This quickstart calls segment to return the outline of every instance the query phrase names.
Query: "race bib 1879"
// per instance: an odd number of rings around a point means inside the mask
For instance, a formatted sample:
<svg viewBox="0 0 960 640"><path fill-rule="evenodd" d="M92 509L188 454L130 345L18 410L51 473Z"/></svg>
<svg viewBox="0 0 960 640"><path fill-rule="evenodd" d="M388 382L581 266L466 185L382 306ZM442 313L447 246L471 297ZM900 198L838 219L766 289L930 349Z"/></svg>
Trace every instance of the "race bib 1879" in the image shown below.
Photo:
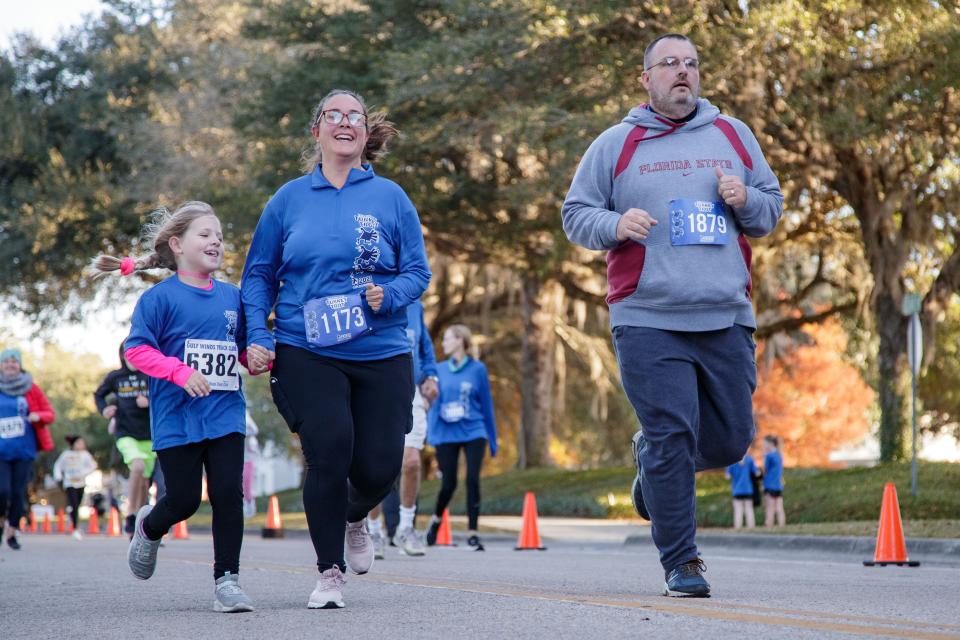
<svg viewBox="0 0 960 640"><path fill-rule="evenodd" d="M684 199L670 200L671 238L671 244L675 246L698 245L725 245L729 243L732 232L731 224L722 201L708 201Z"/></svg>
<svg viewBox="0 0 960 640"><path fill-rule="evenodd" d="M21 437L25 434L25 421L23 417L19 416L12 416L14 417L0 418L0 439L9 439Z"/></svg>
<svg viewBox="0 0 960 640"><path fill-rule="evenodd" d="M304 304L304 319L307 339L309 343L321 347L332 346L350 341L369 331L370 327L365 316L360 293L354 293L313 299Z"/></svg>
<svg viewBox="0 0 960 640"><path fill-rule="evenodd" d="M238 352L236 343L229 341L187 339L185 342L184 361L187 365L201 373L208 381L213 390L224 391L235 391L239 389Z"/></svg>

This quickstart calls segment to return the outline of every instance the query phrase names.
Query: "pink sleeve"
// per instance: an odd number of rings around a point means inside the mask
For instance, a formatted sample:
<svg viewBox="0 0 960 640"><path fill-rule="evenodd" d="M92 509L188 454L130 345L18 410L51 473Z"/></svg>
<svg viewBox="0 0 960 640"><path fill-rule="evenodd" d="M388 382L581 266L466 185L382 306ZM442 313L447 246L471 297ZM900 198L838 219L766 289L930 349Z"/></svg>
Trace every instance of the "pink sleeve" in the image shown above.
<svg viewBox="0 0 960 640"><path fill-rule="evenodd" d="M124 358L138 369L149 376L168 381L183 387L189 378L196 371L177 358L165 356L156 348L146 345L143 345L124 350Z"/></svg>

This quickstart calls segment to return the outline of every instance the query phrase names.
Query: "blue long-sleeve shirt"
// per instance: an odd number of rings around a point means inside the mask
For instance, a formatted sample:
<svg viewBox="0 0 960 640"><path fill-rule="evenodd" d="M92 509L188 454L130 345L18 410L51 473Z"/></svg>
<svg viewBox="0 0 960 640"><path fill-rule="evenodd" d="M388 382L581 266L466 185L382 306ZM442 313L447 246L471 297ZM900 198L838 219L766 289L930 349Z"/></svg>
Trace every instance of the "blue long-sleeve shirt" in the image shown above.
<svg viewBox="0 0 960 640"><path fill-rule="evenodd" d="M764 455L764 471L763 488L767 490L783 491L783 464L781 454L777 451L772 451Z"/></svg>
<svg viewBox="0 0 960 640"><path fill-rule="evenodd" d="M154 451L244 432L246 404L242 389L239 358L223 348L232 346L240 353L247 345L240 300L240 292L234 285L215 280L210 290L189 286L174 275L155 285L139 298L133 314L130 333L123 344L125 349L146 346L160 351L163 355L180 359L207 376L236 378L236 390L214 390L206 397L192 397L182 388L170 381L149 377L150 423ZM212 341L217 343L197 354L195 360L187 351L189 342Z"/></svg>
<svg viewBox="0 0 960 640"><path fill-rule="evenodd" d="M498 450L496 422L487 369L483 363L468 357L466 364L455 370L450 359L437 364L439 383L439 396L430 409L428 416L428 442L432 445L466 442L480 438L488 439L492 457Z"/></svg>
<svg viewBox="0 0 960 640"><path fill-rule="evenodd" d="M751 456L746 456L741 462L728 466L726 470L731 479L731 492L733 496L753 496L753 477L757 475L757 469L754 461Z"/></svg>
<svg viewBox="0 0 960 640"><path fill-rule="evenodd" d="M414 380L419 385L427 376L437 376L437 369L433 345L425 324L423 306L420 301L416 301L407 306L407 336L413 356Z"/></svg>
<svg viewBox="0 0 960 640"><path fill-rule="evenodd" d="M272 309L275 313L274 329L276 342L310 350L321 355L349 360L375 360L409 352L405 307L420 298L431 278L418 214L410 200L396 183L376 175L372 168L352 169L343 187L337 190L322 174L319 164L311 174L292 180L279 189L265 207L253 237L243 273L241 289L250 342L273 350L275 340L266 323ZM351 340L330 346L317 346L307 341L303 306L312 299L361 293L362 307L371 330ZM385 295L380 310L374 314L363 296L368 283L383 287Z"/></svg>

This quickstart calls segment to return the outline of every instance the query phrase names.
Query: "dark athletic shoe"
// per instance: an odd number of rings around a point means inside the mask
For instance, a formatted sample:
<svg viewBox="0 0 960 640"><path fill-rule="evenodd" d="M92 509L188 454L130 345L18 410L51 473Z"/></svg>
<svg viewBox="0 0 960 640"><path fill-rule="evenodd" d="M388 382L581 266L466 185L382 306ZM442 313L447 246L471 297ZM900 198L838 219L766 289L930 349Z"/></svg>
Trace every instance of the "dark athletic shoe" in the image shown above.
<svg viewBox="0 0 960 640"><path fill-rule="evenodd" d="M472 535L467 539L467 544L475 551L485 551L485 548L477 535Z"/></svg>
<svg viewBox="0 0 960 640"><path fill-rule="evenodd" d="M434 515L428 523L428 527L426 533L426 541L428 546L435 546L439 529L442 521Z"/></svg>
<svg viewBox="0 0 960 640"><path fill-rule="evenodd" d="M703 597L709 596L710 586L702 575L706 570L705 564L698 558L675 568L666 575L666 582L664 586L664 595L669 596L671 591L687 595Z"/></svg>
<svg viewBox="0 0 960 640"><path fill-rule="evenodd" d="M20 550L21 546L16 535L12 535L7 538L7 543L10 548L14 550Z"/></svg>
<svg viewBox="0 0 960 640"><path fill-rule="evenodd" d="M639 450L644 441L641 431L637 431L633 437L632 442L632 448L633 458L637 472L632 484L631 497L634 508L640 517L646 520L650 521L650 516L643 499L641 483L641 465L639 457Z"/></svg>

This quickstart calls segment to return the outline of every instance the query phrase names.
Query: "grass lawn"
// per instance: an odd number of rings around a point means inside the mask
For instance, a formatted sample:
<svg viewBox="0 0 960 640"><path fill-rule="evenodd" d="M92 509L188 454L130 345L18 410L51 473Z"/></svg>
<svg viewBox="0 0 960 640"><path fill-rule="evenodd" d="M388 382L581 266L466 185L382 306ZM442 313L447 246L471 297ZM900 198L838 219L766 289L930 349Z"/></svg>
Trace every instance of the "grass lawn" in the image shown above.
<svg viewBox="0 0 960 640"><path fill-rule="evenodd" d="M905 463L841 470L804 468L785 469L784 501L789 525L782 533L875 536L884 483L896 483L906 536L957 538L960 532L960 465L947 463L921 463L919 469L919 489L917 498L910 496L910 467ZM628 493L634 473L632 468L606 468L581 471L550 469L514 471L482 479L483 514L520 515L525 491L536 493L539 516L611 518L635 518ZM699 527L729 528L732 518L729 482L720 471L700 473L697 480L697 515ZM289 490L278 495L285 526L291 528L305 527L300 490ZM434 503L439 481L429 480L422 486L419 513L425 513ZM451 514L464 514L463 476L450 506ZM252 526L262 526L266 498L257 500L259 515ZM205 502L193 522L209 521L209 505Z"/></svg>

